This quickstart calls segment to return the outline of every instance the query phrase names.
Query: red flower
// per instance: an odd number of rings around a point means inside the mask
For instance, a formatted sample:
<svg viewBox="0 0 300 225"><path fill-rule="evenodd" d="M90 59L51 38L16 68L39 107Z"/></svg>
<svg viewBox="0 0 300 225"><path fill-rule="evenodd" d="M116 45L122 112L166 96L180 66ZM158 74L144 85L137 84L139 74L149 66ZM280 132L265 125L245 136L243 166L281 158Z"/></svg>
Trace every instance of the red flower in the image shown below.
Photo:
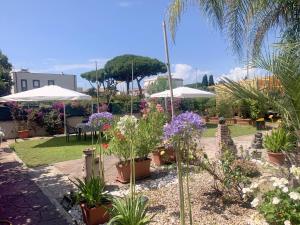
<svg viewBox="0 0 300 225"><path fill-rule="evenodd" d="M105 143L103 143L102 146L105 150L106 149L109 147L109 144Z"/></svg>
<svg viewBox="0 0 300 225"><path fill-rule="evenodd" d="M103 131L106 131L110 129L111 127L111 125L109 124L104 124L103 127Z"/></svg>

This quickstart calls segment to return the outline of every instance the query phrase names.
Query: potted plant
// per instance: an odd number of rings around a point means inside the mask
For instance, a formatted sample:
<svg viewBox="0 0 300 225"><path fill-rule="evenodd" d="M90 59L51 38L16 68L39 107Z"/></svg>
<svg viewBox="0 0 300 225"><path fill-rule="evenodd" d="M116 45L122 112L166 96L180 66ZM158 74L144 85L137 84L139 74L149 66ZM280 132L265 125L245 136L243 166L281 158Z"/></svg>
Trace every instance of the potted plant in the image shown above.
<svg viewBox="0 0 300 225"><path fill-rule="evenodd" d="M119 158L119 161L116 165L117 170L118 174L116 180L122 183L128 183L130 180L130 174L131 170L130 161L134 159L135 169L135 179L141 179L150 176L150 163L151 161L148 157L150 150L145 146L146 144L141 145L140 139L139 135L143 134L138 130L142 129L139 126L137 118L133 116L125 116L121 117L112 131L111 139L109 145L109 149L112 154Z"/></svg>
<svg viewBox="0 0 300 225"><path fill-rule="evenodd" d="M264 138L264 146L267 150L268 158L271 163L278 165L282 165L284 164L285 156L284 152L291 150L295 147L292 134L284 129L285 128L278 128L278 129L271 131L273 132L269 135L267 134Z"/></svg>
<svg viewBox="0 0 300 225"><path fill-rule="evenodd" d="M79 203L82 211L83 221L88 225L94 225L103 224L109 221L110 217L109 214L109 210L112 204L112 196L108 194L105 190L105 185L103 180L98 177L91 177L89 180L83 181L78 178L76 180L74 183L79 190L75 193L77 202Z"/></svg>

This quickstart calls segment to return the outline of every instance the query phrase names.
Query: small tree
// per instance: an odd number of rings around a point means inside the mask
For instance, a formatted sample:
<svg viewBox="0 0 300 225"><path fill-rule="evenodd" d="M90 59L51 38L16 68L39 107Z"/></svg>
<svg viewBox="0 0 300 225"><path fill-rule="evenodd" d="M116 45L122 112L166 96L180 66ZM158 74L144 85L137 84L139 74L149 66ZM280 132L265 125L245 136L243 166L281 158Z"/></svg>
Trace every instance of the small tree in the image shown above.
<svg viewBox="0 0 300 225"><path fill-rule="evenodd" d="M8 59L6 55L4 55L0 50L0 96L2 96L9 95L11 92L11 88L13 84L10 74L12 67L11 63L8 62Z"/></svg>
<svg viewBox="0 0 300 225"><path fill-rule="evenodd" d="M213 75L210 75L209 77L208 86L212 86L215 85Z"/></svg>
<svg viewBox="0 0 300 225"><path fill-rule="evenodd" d="M156 81L148 86L147 88L147 92L150 94L152 94L166 90L169 88L168 81L165 77L158 77Z"/></svg>
<svg viewBox="0 0 300 225"><path fill-rule="evenodd" d="M205 74L202 79L202 85L206 87L208 86L208 78L206 74Z"/></svg>

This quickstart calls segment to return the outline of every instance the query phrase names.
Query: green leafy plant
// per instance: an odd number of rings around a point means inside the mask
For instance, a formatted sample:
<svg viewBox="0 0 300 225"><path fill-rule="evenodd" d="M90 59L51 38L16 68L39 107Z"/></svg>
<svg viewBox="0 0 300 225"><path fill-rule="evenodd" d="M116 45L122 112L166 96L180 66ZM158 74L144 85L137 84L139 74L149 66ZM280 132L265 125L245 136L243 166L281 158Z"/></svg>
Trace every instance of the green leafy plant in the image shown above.
<svg viewBox="0 0 300 225"><path fill-rule="evenodd" d="M289 151L295 147L295 143L294 143L292 134L288 131L282 128L278 128L280 129L273 130L271 134L269 135L267 134L264 138L264 143L263 141L264 146L267 150L271 152L278 153L286 151Z"/></svg>
<svg viewBox="0 0 300 225"><path fill-rule="evenodd" d="M155 107L151 107L143 110L144 114L142 119L139 120L137 130L134 141L134 146L136 153L137 157L142 158L147 158L150 152L157 149L155 148L160 144L161 144L163 133L163 127L166 121L166 117L163 111L163 109L158 103Z"/></svg>
<svg viewBox="0 0 300 225"><path fill-rule="evenodd" d="M269 224L277 225L286 224L285 221L290 221L290 224L294 225L295 224L300 224L300 187L296 188L289 189L289 192L284 192L281 188L277 188L264 194L262 198L262 202L258 208L259 211L264 217ZM293 194L290 193L294 193L295 196L293 200Z"/></svg>
<svg viewBox="0 0 300 225"><path fill-rule="evenodd" d="M110 135L110 140L109 144L108 151L119 159L119 161L128 161L130 158L130 142L119 130L116 125L115 123L112 130L111 128Z"/></svg>
<svg viewBox="0 0 300 225"><path fill-rule="evenodd" d="M111 202L112 198L110 194L108 194L105 190L105 184L103 180L98 177L91 177L89 180L85 181L85 182L78 178L74 181L73 182L79 190L76 193L76 198L78 203L85 203L90 208L98 206L107 203Z"/></svg>
<svg viewBox="0 0 300 225"><path fill-rule="evenodd" d="M108 224L109 225L146 225L151 223L153 217L149 217L147 214L147 201L141 196L136 196L134 197L117 198L115 200L114 198L111 212L112 217Z"/></svg>

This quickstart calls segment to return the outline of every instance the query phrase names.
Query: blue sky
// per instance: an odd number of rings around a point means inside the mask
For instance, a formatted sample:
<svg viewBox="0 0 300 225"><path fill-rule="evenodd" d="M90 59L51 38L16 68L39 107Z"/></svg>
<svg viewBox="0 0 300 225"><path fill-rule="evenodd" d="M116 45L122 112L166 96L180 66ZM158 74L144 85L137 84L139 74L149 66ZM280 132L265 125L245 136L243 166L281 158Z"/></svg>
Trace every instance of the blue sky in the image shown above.
<svg viewBox="0 0 300 225"><path fill-rule="evenodd" d="M26 68L32 71L72 74L77 74L94 69L94 61L97 60L101 67L108 60L118 55L127 53L143 55L157 58L163 61L165 60L162 30L162 22L169 0L66 0L28 0L24 1L16 0L1 0L0 26L2 31L0 37L0 48L9 58L15 69ZM178 28L175 44L170 41L170 55L173 73L178 77L184 78L186 83L196 82L196 70L200 81L202 73L208 72L216 76L240 73L242 65L232 53L224 36L212 26L206 17L201 15L197 8L191 8L184 16ZM88 83L78 77L78 86L89 87Z"/></svg>

